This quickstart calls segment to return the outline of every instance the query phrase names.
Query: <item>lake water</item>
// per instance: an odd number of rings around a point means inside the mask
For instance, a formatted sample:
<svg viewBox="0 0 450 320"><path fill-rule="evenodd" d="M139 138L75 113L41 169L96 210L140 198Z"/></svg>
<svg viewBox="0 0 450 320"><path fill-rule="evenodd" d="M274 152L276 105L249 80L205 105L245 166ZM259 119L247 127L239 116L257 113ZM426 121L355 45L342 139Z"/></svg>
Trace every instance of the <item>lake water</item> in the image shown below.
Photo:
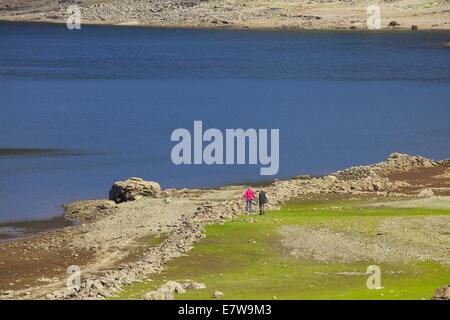
<svg viewBox="0 0 450 320"><path fill-rule="evenodd" d="M0 222L48 218L61 214L60 204L74 200L106 197L113 181L135 176L160 182L163 187L206 187L268 179L259 175L259 166L177 166L171 163L170 153L174 143L170 142L171 132L178 127L192 129L194 120L202 120L205 128L280 128L280 170L277 177L287 177L299 174L322 174L353 165L371 163L385 159L389 153L396 151L418 154L437 159L450 157L450 49L442 47L442 42L450 40L450 32L399 32L325 31L291 32L154 29L146 28L83 26L81 31L68 31L64 25L10 24L2 23L0 29L0 148L46 148L64 150L54 153L11 154L0 156Z"/></svg>

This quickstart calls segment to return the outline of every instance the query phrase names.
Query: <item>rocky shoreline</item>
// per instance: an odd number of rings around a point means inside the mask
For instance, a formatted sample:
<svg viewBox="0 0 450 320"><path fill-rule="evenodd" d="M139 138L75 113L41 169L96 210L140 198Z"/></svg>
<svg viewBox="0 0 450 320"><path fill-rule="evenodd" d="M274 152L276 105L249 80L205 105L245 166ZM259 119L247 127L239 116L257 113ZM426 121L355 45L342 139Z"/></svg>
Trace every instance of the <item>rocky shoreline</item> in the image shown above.
<svg viewBox="0 0 450 320"><path fill-rule="evenodd" d="M300 0L291 2L254 0L250 1L230 0L226 1L218 0L143 0L133 1L129 0L97 1L61 1L41 0L37 1L18 0L3 2L0 6L0 20L7 21L66 23L68 6L72 4L80 5L82 24L89 24L142 26L188 28L278 29L354 29L367 30L367 7L373 3L363 1L306 1ZM450 29L450 4L444 0L430 3L414 0L402 0L400 1L379 1L381 12L381 24L383 29L435 30Z"/></svg>
<svg viewBox="0 0 450 320"><path fill-rule="evenodd" d="M137 177L130 180L114 184L110 197L117 201L107 200L81 201L66 206L66 217L84 222L80 226L67 228L63 230L37 237L33 240L9 244L13 249L14 245L22 250L42 249L50 252L59 248L67 248L74 252L84 252L91 255L91 262L80 262L83 273L80 290L66 289L65 284L65 277L58 277L45 283L18 290L3 290L0 295L1 299L102 299L115 294L125 285L135 281L140 281L153 273L161 272L168 261L186 254L203 237L204 227L210 224L222 223L244 213L241 198L242 187L237 186L220 188L215 190L171 189L160 190L157 183L143 181ZM439 173L448 174L448 160L437 162L421 157L394 153L385 161L374 165L354 167L325 176L316 178L304 176L282 181L274 181L271 185L264 188L270 200L269 209L276 209L292 199L321 194L353 195L368 194L379 196L426 197L433 195L450 195L449 185L441 185L440 179L434 184L415 184L417 180L399 179L394 175L431 170L433 175ZM126 254L134 240L148 234L165 234L164 240L155 246L150 246L134 261L120 264L120 254ZM73 253L71 264L77 264L77 258L80 253ZM424 194L425 188L429 192Z"/></svg>

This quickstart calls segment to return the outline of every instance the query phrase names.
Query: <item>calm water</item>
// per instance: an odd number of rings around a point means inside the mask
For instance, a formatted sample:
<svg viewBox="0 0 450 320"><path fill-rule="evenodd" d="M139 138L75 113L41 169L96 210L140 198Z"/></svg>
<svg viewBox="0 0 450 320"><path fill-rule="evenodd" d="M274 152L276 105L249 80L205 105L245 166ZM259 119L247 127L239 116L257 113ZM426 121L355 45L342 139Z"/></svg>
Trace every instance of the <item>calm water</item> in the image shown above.
<svg viewBox="0 0 450 320"><path fill-rule="evenodd" d="M72 200L105 197L112 182L132 176L158 181L165 187L204 187L265 179L259 175L259 166L174 166L170 159L170 134L176 127L192 128L193 120L203 120L204 127L229 128L280 128L280 178L305 173L320 174L357 164L365 164L382 160L393 151L421 154L433 158L450 158L450 49L439 46L450 39L450 32L276 32L173 30L84 26L81 31L69 31L61 25L0 24L0 148L55 148L65 150L69 153L0 156L0 221L10 221L47 218L62 213L58 205Z"/></svg>

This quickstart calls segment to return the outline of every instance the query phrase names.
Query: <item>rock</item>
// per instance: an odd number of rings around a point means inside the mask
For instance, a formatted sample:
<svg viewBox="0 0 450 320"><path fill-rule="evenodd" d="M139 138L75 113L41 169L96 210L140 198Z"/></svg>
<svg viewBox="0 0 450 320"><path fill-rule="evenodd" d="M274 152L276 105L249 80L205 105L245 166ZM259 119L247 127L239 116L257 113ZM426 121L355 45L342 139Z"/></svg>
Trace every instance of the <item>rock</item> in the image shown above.
<svg viewBox="0 0 450 320"><path fill-rule="evenodd" d="M192 289L196 290L205 289L206 287L207 286L203 283L200 283L192 281L185 284L185 288L188 289Z"/></svg>
<svg viewBox="0 0 450 320"><path fill-rule="evenodd" d="M434 296L432 298L432 300L450 300L450 284L445 286L436 289Z"/></svg>
<svg viewBox="0 0 450 320"><path fill-rule="evenodd" d="M405 171L413 169L426 168L437 166L435 162L429 159L419 156L413 156L406 154L396 153L392 153L385 162L379 165L380 169L390 171Z"/></svg>
<svg viewBox="0 0 450 320"><path fill-rule="evenodd" d="M310 180L313 178L309 175L297 175L299 176L295 176L291 179L296 180Z"/></svg>
<svg viewBox="0 0 450 320"><path fill-rule="evenodd" d="M214 293L213 291L212 297L215 298L219 299L224 297L224 293L223 293L219 291L215 291Z"/></svg>
<svg viewBox="0 0 450 320"><path fill-rule="evenodd" d="M115 182L112 186L109 192L109 199L117 203L136 200L142 197L151 197L155 198L160 196L161 190L160 185L156 182L149 181L145 181L140 178L129 178L128 180Z"/></svg>
<svg viewBox="0 0 450 320"><path fill-rule="evenodd" d="M103 289L103 286L100 280L95 280L94 282L93 280L92 287L92 288L97 290L100 291Z"/></svg>
<svg viewBox="0 0 450 320"><path fill-rule="evenodd" d="M411 30L418 30L418 26L416 25L412 25L411 28Z"/></svg>
<svg viewBox="0 0 450 320"><path fill-rule="evenodd" d="M46 295L46 298L48 295L48 299L56 300L61 299L65 298L64 297L64 293L59 291L53 291L53 292Z"/></svg>
<svg viewBox="0 0 450 320"><path fill-rule="evenodd" d="M444 42L444 47L450 48L450 42L446 42L445 44Z"/></svg>
<svg viewBox="0 0 450 320"><path fill-rule="evenodd" d="M146 293L143 297L144 300L174 300L174 296L171 292L167 291L158 290L156 291L151 291Z"/></svg>
<svg viewBox="0 0 450 320"><path fill-rule="evenodd" d="M0 290L0 296L7 296L13 293L13 291L11 290Z"/></svg>
<svg viewBox="0 0 450 320"><path fill-rule="evenodd" d="M392 21L388 24L389 25L387 26L392 28L400 26L400 24L396 21Z"/></svg>
<svg viewBox="0 0 450 320"><path fill-rule="evenodd" d="M430 197L434 196L434 193L432 189L428 188L424 189L422 189L418 194L419 197Z"/></svg>
<svg viewBox="0 0 450 320"><path fill-rule="evenodd" d="M176 293L184 293L186 292L183 286L179 283L175 281L168 281L158 290L167 291L173 294Z"/></svg>
<svg viewBox="0 0 450 320"><path fill-rule="evenodd" d="M325 177L328 179L330 179L330 177L334 177L336 179L344 181L355 180L362 179L368 177L370 174L370 169L367 167L360 166L356 166L344 170L338 171L332 175ZM331 181L329 182L336 182L335 180L333 181L329 180Z"/></svg>
<svg viewBox="0 0 450 320"><path fill-rule="evenodd" d="M441 160L442 161L437 161L437 165L444 167L450 167L450 157L449 159ZM450 41L449 43L449 48L450 46Z"/></svg>
<svg viewBox="0 0 450 320"><path fill-rule="evenodd" d="M383 183L381 181L377 180L375 182L374 180L372 184L373 190L374 190L378 191L383 189Z"/></svg>

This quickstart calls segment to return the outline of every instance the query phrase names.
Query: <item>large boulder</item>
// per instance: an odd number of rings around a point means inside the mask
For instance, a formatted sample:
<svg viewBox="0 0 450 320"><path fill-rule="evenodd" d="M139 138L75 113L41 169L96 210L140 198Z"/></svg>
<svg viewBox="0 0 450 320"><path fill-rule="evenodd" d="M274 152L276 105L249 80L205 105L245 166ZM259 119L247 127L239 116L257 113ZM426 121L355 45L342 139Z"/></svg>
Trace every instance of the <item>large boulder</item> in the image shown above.
<svg viewBox="0 0 450 320"><path fill-rule="evenodd" d="M145 181L140 178L136 178L132 177L125 181L119 181L114 183L111 188L109 192L109 199L117 203L136 200L142 197L151 197L155 198L160 196L161 189L160 185L156 182L149 181Z"/></svg>
<svg viewBox="0 0 450 320"><path fill-rule="evenodd" d="M450 300L450 285L447 285L436 289L434 296L431 298L434 300Z"/></svg>

